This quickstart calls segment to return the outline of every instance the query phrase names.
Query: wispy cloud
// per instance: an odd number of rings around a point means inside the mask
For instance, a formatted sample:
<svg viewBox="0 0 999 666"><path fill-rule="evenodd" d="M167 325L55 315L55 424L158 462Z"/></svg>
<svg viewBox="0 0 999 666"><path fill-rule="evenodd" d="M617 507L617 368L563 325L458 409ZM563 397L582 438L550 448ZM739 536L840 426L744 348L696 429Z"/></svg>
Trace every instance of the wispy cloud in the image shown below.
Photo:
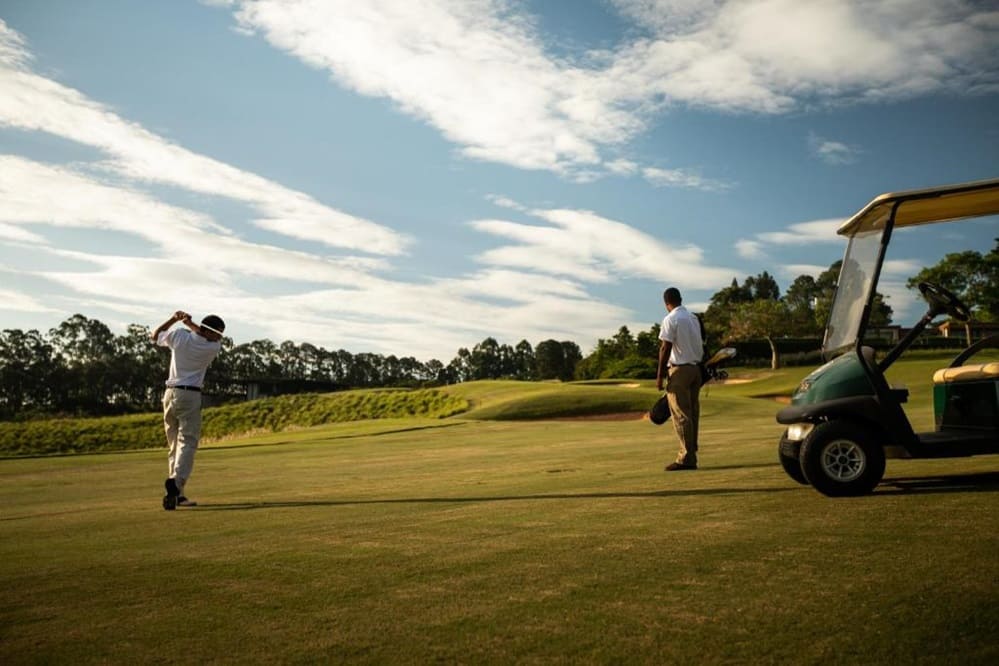
<svg viewBox="0 0 999 666"><path fill-rule="evenodd" d="M891 276L908 278L913 276L919 272L924 267L921 261L910 259L896 259L885 261L882 268L882 274Z"/></svg>
<svg viewBox="0 0 999 666"><path fill-rule="evenodd" d="M489 197L499 206L540 217L558 232L554 239L538 241L526 235L524 246L556 247L552 257L567 251L585 263L581 269L524 263L515 251L511 260L483 261L483 269L452 277L427 276L414 283L386 278L394 268L388 261L407 246L407 238L386 227L341 213L303 194L169 142L76 91L31 71L31 58L21 38L5 27L0 39L0 86L7 94L0 96L0 125L30 132L44 132L99 149L107 159L59 166L12 154L0 155L0 243L9 251L39 259L13 274L49 285L59 307L5 288L3 309L23 312L86 311L94 307L127 321L157 321L174 308L225 313L235 336L247 325L271 339L306 339L328 347L441 357L489 335L504 340L595 339L631 317L629 310L592 296L587 283L605 281L612 270L620 278L672 273L672 267L656 272L654 262L666 260L692 270L702 257L698 248L662 249L628 225L579 211L533 211L507 197ZM294 238L323 239L326 247L366 249L365 253L330 255L253 242L206 211L170 203L145 185L152 182L233 199L260 213L256 225ZM100 244L102 233L129 236L129 252ZM491 237L522 235L525 229L481 227ZM64 230L87 231L66 243ZM212 196L201 201L211 210Z"/></svg>
<svg viewBox="0 0 999 666"><path fill-rule="evenodd" d="M843 224L843 219L836 218L832 219L818 220L791 224L783 230L759 233L752 238L737 240L735 244L736 252L744 258L752 260L768 259L768 248L775 246L792 246L822 244L842 244L842 238L835 232Z"/></svg>
<svg viewBox="0 0 999 666"><path fill-rule="evenodd" d="M495 205L500 207L523 212L527 210L527 208L513 199L501 195L490 194L485 197L486 199Z"/></svg>
<svg viewBox="0 0 999 666"><path fill-rule="evenodd" d="M56 310L43 304L35 298L23 293L8 289L0 289L0 310L41 313L50 312L55 312Z"/></svg>
<svg viewBox="0 0 999 666"><path fill-rule="evenodd" d="M327 72L340 85L366 95L392 99L401 111L437 128L466 158L503 163L524 169L553 171L577 182L589 182L609 174L636 173L637 167L622 170L623 161L604 158L605 149L625 144L645 129L658 91L633 91L634 75L620 82L611 54L593 54L584 62L571 62L551 56L531 16L517 13L519 5L497 0L355 3L312 0L238 2L235 16L242 31L260 35L273 46ZM681 170L659 174L655 168L646 176L659 185L712 189L710 180Z"/></svg>
<svg viewBox="0 0 999 666"><path fill-rule="evenodd" d="M837 166L855 163L862 151L857 147L837 141L829 140L812 133L808 138L808 147L810 152L814 157L827 164Z"/></svg>
<svg viewBox="0 0 999 666"><path fill-rule="evenodd" d="M107 185L86 174L69 168L52 166L19 157L0 155L0 169L5 175L0 181L0 197L4 202L0 215L0 221L6 224L35 225L119 231L141 238L165 256L176 257L179 266L191 266L191 272L202 266L205 270L294 280L349 283L361 279L366 271L382 265L380 261L363 258L331 259L242 240L203 213L167 204L139 191L120 185ZM35 233L36 241L43 239Z"/></svg>
<svg viewBox="0 0 999 666"><path fill-rule="evenodd" d="M603 217L591 211L559 209L531 210L533 216L548 223L544 225L530 225L498 220L481 220L471 223L475 229L516 242L479 254L478 260L487 265L523 269L546 274L570 276L575 279L598 283L618 279L624 275L670 282L682 287L697 288L718 287L732 277L732 269L707 264L702 250L696 246L667 244L652 236L623 223Z"/></svg>
<svg viewBox="0 0 999 666"><path fill-rule="evenodd" d="M645 27L650 35L632 45L632 54L623 49L619 60L629 63L645 62L641 71L661 74L653 88L673 100L697 105L761 112L780 112L808 103L898 99L931 92L945 91L961 94L994 91L999 87L999 71L995 69L997 13L985 4L964 0L943 3L921 2L869 2L865 0L829 0L822 2L800 2L796 0L754 0L697 2L693 0L612 0L617 7ZM651 74L641 80L653 81Z"/></svg>
<svg viewBox="0 0 999 666"><path fill-rule="evenodd" d="M836 232L843 223L844 219L835 218L797 223L788 226L785 230L761 233L756 236L757 240L768 244L781 245L803 245L817 243L825 243L842 244L843 240Z"/></svg>
<svg viewBox="0 0 999 666"><path fill-rule="evenodd" d="M717 180L702 177L699 173L685 169L665 169L653 167L642 168L642 175L648 182L657 187L682 187L686 188L713 191L728 189L730 184Z"/></svg>
<svg viewBox="0 0 999 666"><path fill-rule="evenodd" d="M261 215L254 223L272 231L322 243L328 246L385 255L397 255L404 251L409 242L408 238L383 226L324 205L307 195L174 144L119 116L115 112L78 91L35 73L30 68L32 58L20 36L0 21L0 111L0 126L44 132L99 149L108 157L99 167L131 181L168 184L196 192L233 199L250 205Z"/></svg>
<svg viewBox="0 0 999 666"><path fill-rule="evenodd" d="M759 240L741 239L736 242L735 247L737 254L743 258L752 260L765 258L766 254L763 249L763 245Z"/></svg>
<svg viewBox="0 0 999 666"><path fill-rule="evenodd" d="M547 337L582 340L595 339L631 315L625 308L604 302L588 293L584 278L602 279L602 274L568 276L532 267L513 268L497 266L450 278L429 276L418 282L403 282L379 276L381 265L353 263L241 240L204 214L160 202L139 191L109 186L84 173L5 155L0 158L0 199L6 202L0 213L3 224L18 229L28 224L41 229L68 228L127 234L143 242L142 256L74 249L49 244L41 234L29 233L6 244L17 243L21 252L52 258L19 274L59 285L62 303L74 309L88 306L152 320L181 305L196 312L224 312L235 335L249 323L272 339L306 339L329 347L442 357L487 336L514 341L525 337L535 343ZM53 311L32 297L6 297L4 309L28 312ZM254 289L260 279L283 294L273 299Z"/></svg>
<svg viewBox="0 0 999 666"><path fill-rule="evenodd" d="M805 275L816 278L829 269L828 265L824 266L811 264L789 264L780 266L781 274L786 277L792 280L798 276Z"/></svg>
<svg viewBox="0 0 999 666"><path fill-rule="evenodd" d="M843 239L835 233L844 220L837 218L794 223L782 230L755 234L752 238L739 239L735 242L734 247L738 255L746 259L755 261L766 260L770 258L769 250L774 247L832 244L842 244ZM829 268L804 265L798 265L793 267L785 266L784 274L791 277L803 274L816 275Z"/></svg>
<svg viewBox="0 0 999 666"><path fill-rule="evenodd" d="M531 169L546 169L585 183L604 174L641 174L655 184L717 190L717 184L686 167L640 167L634 159L605 157L606 152L626 147L664 107L676 104L738 112L783 113L808 105L891 100L940 91L961 94L999 91L995 12L968 0L944 3L872 2L865 0L832 0L806 3L795 0L612 0L620 12L645 31L611 49L570 58L552 56L534 18L507 0L339 2L320 0L240 0L232 4L240 28L326 72L340 84L359 93L393 100L401 111L435 127L466 156ZM844 159L843 149L830 142L821 153L829 159Z"/></svg>
<svg viewBox="0 0 999 666"><path fill-rule="evenodd" d="M32 243L44 243L43 237L16 225L3 223L0 223L0 240L14 241Z"/></svg>

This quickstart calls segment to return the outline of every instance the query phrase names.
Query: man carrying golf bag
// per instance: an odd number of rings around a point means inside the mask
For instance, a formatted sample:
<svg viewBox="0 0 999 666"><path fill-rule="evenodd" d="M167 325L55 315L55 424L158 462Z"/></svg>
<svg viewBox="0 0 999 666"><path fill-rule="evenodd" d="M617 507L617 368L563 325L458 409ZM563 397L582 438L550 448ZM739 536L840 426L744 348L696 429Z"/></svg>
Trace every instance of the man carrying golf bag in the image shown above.
<svg viewBox="0 0 999 666"><path fill-rule="evenodd" d="M221 350L221 341L225 327L223 320L215 315L205 316L200 325L194 323L189 314L178 310L172 317L158 327L150 336L154 343L171 349L171 361L163 399L164 423L168 446L168 476L165 482L166 494L163 499L163 509L172 511L178 506L196 506L184 496L184 487L192 472L201 430L201 392L207 368ZM187 328L170 329L176 322L183 322Z"/></svg>
<svg viewBox="0 0 999 666"><path fill-rule="evenodd" d="M663 320L660 335L661 344L659 355L657 377L657 389L662 391L664 383L664 370L668 371L666 378L666 393L675 430L680 441L680 449L676 460L665 467L666 471L692 470L697 469L698 429L699 423L699 394L702 383L702 377L700 364L703 359L703 337L700 321L682 306L682 298L678 289L671 287L666 289L663 296L667 314Z"/></svg>

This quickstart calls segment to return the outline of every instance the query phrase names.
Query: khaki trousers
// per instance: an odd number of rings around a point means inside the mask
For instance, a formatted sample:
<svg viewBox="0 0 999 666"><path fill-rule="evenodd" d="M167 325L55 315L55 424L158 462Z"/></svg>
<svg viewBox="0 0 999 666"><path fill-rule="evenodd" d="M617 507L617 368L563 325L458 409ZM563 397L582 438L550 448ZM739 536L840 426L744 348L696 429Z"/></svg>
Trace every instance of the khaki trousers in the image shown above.
<svg viewBox="0 0 999 666"><path fill-rule="evenodd" d="M163 396L164 416L164 424L168 447L168 479L173 477L182 495L184 486L193 471L194 459L198 446L201 430L201 393L182 389L167 388Z"/></svg>
<svg viewBox="0 0 999 666"><path fill-rule="evenodd" d="M666 389L673 425L680 442L680 449L675 462L685 465L693 466L697 464L699 413L699 393L701 385L700 369L695 365L682 365L669 368Z"/></svg>

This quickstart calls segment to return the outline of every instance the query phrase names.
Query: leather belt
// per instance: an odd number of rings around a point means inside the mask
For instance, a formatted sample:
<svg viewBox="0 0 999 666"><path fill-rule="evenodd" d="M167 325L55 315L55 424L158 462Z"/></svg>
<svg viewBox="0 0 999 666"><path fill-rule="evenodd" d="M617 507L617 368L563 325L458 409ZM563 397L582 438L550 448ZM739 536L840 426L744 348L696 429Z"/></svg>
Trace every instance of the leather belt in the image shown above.
<svg viewBox="0 0 999 666"><path fill-rule="evenodd" d="M196 386L182 385L177 385L173 386L168 386L167 388L177 389L197 392L201 392L202 390L201 388Z"/></svg>

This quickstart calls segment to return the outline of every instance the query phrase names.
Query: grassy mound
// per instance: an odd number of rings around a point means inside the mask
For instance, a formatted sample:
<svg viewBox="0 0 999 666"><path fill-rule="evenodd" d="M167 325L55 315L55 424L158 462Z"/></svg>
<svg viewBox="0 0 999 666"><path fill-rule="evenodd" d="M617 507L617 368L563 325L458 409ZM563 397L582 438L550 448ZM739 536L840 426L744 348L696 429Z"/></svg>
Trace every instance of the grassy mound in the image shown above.
<svg viewBox="0 0 999 666"><path fill-rule="evenodd" d="M473 407L462 417L479 420L527 420L647 411L659 396L653 385L637 386L633 383L607 385L593 384L534 383L510 381L479 381L443 388L448 394L468 401Z"/></svg>
<svg viewBox="0 0 999 666"><path fill-rule="evenodd" d="M204 410L202 435L205 441L263 430L278 431L293 427L309 427L327 423L405 417L443 418L464 411L469 403L461 398L433 390L412 391L354 391L325 394L303 394L263 399ZM129 450L161 447L165 444L161 414L144 414L119 417L50 420L0 424L0 455L29 455Z"/></svg>

